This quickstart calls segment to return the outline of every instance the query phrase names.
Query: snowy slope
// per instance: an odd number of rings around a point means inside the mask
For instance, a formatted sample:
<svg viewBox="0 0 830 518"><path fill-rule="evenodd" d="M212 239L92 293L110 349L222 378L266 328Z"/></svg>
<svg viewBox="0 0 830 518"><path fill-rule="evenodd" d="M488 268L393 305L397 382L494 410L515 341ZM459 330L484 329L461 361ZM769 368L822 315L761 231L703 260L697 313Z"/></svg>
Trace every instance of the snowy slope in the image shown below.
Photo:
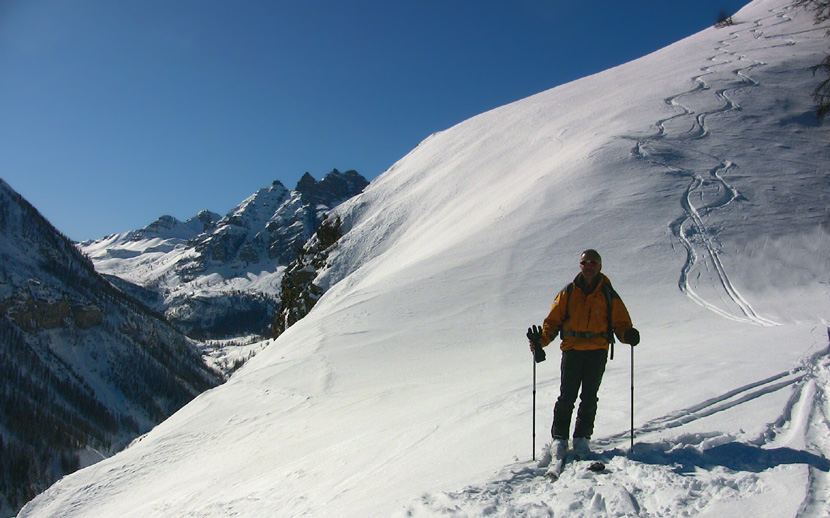
<svg viewBox="0 0 830 518"><path fill-rule="evenodd" d="M317 284L330 288L312 312L247 364L226 385L207 392L123 452L62 480L23 509L20 516L603 516L825 516L830 490L828 301L830 228L827 198L830 130L813 122L811 92L818 80L809 70L825 53L824 30L781 0L757 0L735 15L733 28L707 30L642 59L480 115L428 139L340 209L347 231ZM631 366L628 346L620 345L603 382L595 441L604 451L610 472L588 478L574 469L551 487L531 460L532 364L523 330L543 319L557 291L576 274L579 253L590 246L603 253L604 270L625 301L644 339L636 351L636 449L627 457ZM543 445L558 384L557 351L550 349L548 361L538 366L537 450Z"/></svg>

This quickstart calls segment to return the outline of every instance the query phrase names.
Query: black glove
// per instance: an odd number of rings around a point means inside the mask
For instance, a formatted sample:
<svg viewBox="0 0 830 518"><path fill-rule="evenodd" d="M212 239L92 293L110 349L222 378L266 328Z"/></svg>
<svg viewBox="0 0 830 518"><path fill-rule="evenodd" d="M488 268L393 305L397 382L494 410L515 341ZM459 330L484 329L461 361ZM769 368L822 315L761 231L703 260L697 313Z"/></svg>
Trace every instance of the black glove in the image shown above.
<svg viewBox="0 0 830 518"><path fill-rule="evenodd" d="M640 341L640 335L638 330L633 327L626 331L624 337L624 341L632 346L638 345Z"/></svg>
<svg viewBox="0 0 830 518"><path fill-rule="evenodd" d="M541 346L542 328L535 325L528 328L527 334L530 344L531 350L534 354L534 358L536 363L544 361L546 357L543 347Z"/></svg>

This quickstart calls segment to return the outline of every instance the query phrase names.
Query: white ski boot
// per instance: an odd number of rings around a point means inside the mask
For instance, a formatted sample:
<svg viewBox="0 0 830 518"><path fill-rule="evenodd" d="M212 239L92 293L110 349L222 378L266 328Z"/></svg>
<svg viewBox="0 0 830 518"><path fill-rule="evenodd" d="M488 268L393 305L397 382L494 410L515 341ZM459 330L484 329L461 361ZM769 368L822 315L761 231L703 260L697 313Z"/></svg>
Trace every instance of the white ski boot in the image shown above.
<svg viewBox="0 0 830 518"><path fill-rule="evenodd" d="M552 480L558 479L564 467L568 451L568 441L565 439L554 438L550 446L551 462L545 475Z"/></svg>
<svg viewBox="0 0 830 518"><path fill-rule="evenodd" d="M574 455L577 460L588 460L591 455L590 443L590 439L587 437L580 437L578 438L574 438L573 442L574 444Z"/></svg>

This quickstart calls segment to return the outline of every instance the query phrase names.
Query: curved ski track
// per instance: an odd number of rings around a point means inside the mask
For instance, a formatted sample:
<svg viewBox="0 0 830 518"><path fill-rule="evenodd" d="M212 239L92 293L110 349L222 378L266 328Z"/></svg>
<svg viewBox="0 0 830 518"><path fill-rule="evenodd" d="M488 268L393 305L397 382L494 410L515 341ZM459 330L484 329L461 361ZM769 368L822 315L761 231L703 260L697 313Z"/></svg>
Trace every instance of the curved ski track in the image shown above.
<svg viewBox="0 0 830 518"><path fill-rule="evenodd" d="M777 323L758 314L731 281L721 258L721 246L717 238L717 232L706 224L707 216L734 203L746 200L737 189L724 178L737 165L727 158L698 153L687 144L710 136L707 118L741 108L733 98L735 92L747 88L759 86L759 82L751 77L751 70L766 63L750 59L729 48L748 32L755 40L764 37L763 28L789 22L786 9L779 13L773 12L770 17L756 21L753 28L734 31L715 48L715 54L708 60L714 63L701 69L701 74L691 78L695 86L689 90L666 98L663 102L679 111L675 115L655 122L656 134L644 137L623 137L636 142L631 152L632 157L668 169L669 174L688 178L689 183L679 197L683 214L668 224L672 234L685 248L687 257L678 280L678 288L695 303L728 319L765 326L773 326ZM719 290L720 303L698 293L692 284L705 273L712 275ZM694 102L708 107L697 114L690 106ZM726 83L726 87L712 90L714 82ZM796 44L791 40L770 47ZM775 19L776 23L765 25L769 19ZM717 105L712 108L712 94ZM676 165L684 162L692 165Z"/></svg>

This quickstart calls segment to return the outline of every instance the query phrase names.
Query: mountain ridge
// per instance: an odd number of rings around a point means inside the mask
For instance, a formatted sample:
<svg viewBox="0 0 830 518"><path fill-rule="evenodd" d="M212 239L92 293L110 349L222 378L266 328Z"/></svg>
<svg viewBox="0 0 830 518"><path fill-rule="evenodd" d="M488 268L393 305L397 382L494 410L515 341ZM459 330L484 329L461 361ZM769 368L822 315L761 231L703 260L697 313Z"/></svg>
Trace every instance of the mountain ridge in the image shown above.
<svg viewBox="0 0 830 518"><path fill-rule="evenodd" d="M248 334L268 335L277 308L283 272L318 228L328 211L362 191L369 182L353 169L342 173L335 169L318 182L308 172L299 180L296 189L290 191L279 181L258 190L222 217L205 210L183 223L169 216L163 216L143 229L83 242L78 245L94 262L98 270L157 293L161 299L154 307L191 335L207 338L228 338Z"/></svg>

